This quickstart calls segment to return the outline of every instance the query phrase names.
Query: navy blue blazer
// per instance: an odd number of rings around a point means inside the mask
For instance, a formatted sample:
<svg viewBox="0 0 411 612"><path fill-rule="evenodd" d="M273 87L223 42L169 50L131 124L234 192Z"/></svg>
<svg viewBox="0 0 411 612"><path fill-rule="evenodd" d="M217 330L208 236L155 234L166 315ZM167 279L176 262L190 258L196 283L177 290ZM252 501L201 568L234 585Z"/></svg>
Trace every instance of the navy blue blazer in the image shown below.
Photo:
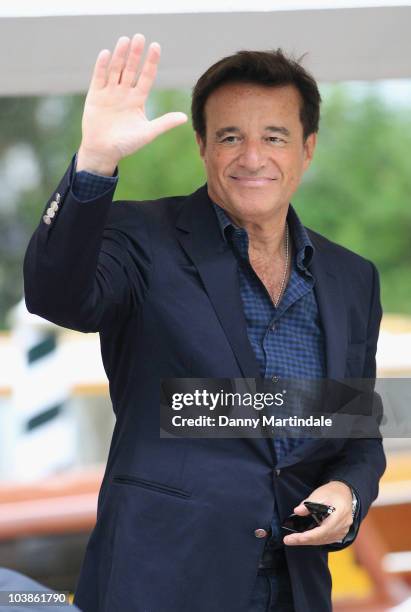
<svg viewBox="0 0 411 612"><path fill-rule="evenodd" d="M112 202L113 190L84 204L78 201L70 190L71 166L44 208L59 194L59 209L49 224L41 220L31 239L24 261L25 298L28 310L67 328L100 333L102 358L108 377L116 422L105 475L99 496L97 522L90 538L76 594L76 604L86 612L246 612L265 541L254 536L255 528L269 528L276 498L281 520L315 488L334 478L349 482L359 494L362 520L377 495L379 480L386 466L381 439L345 439L312 440L287 456L275 468L269 439L191 439L159 437L159 378L184 377L259 377L258 366L247 335L239 287L236 259L222 237L204 185L192 195L141 202ZM311 268L316 280L316 294L326 341L327 376L331 378L375 376L375 354L381 313L377 272L370 262L310 231L315 250ZM327 563L328 551L345 545L285 547L296 612L331 612L331 581Z"/></svg>

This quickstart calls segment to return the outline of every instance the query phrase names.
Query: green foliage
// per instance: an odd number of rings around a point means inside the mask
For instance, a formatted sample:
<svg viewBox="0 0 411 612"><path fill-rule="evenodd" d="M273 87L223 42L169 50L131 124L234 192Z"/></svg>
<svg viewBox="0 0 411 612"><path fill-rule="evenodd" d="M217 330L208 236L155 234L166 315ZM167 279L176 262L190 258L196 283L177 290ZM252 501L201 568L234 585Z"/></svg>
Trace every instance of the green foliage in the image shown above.
<svg viewBox="0 0 411 612"><path fill-rule="evenodd" d="M193 130L190 121L164 134L133 156L122 160L119 170L121 177L116 192L116 199L152 199L166 196L187 194L192 192L206 181ZM186 112L189 117L190 99L189 93L178 91L167 91L153 95L149 112L150 117L159 116L171 110Z"/></svg>
<svg viewBox="0 0 411 612"><path fill-rule="evenodd" d="M312 166L306 175L304 184L294 198L294 202L306 225L373 261L379 270L381 277L383 307L387 311L411 314L411 284L409 280L411 273L411 176L409 158L411 147L411 124L409 109L400 109L387 106L372 90L359 102L354 101L342 86L335 86L325 101L317 151Z"/></svg>
<svg viewBox="0 0 411 612"><path fill-rule="evenodd" d="M409 158L411 147L411 131L410 108L399 109L385 104L372 85L367 96L357 99L345 85L328 86L324 99L319 142L314 161L293 201L306 225L375 262L381 274L384 310L411 314L411 284L408 279L411 273L411 176ZM0 327L6 327L6 312L21 299L23 290L22 271L23 256L30 237L41 216L46 200L57 185L79 144L82 108L84 99L81 95L55 98L0 98L1 162L3 183L0 199ZM192 192L206 180L190 122L169 132L120 164L120 179L115 199L147 199ZM149 115L155 116L171 110L189 111L190 97L187 91L154 92L150 100ZM29 186L25 180L27 172L23 163L20 169L18 152L10 175L10 152L18 145L23 145L33 154L38 176Z"/></svg>

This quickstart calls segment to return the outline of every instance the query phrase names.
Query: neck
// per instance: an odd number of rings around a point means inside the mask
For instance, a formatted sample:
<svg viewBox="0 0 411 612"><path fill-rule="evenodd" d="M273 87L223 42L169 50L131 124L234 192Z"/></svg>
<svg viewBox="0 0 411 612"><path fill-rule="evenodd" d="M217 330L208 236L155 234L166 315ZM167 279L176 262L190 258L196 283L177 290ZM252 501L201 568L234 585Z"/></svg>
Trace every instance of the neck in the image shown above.
<svg viewBox="0 0 411 612"><path fill-rule="evenodd" d="M244 228L247 232L249 240L249 248L257 254L263 256L265 255L271 257L283 252L284 248L285 232L288 207L287 209L279 212L272 218L268 220L257 220L243 219L230 215L235 224Z"/></svg>

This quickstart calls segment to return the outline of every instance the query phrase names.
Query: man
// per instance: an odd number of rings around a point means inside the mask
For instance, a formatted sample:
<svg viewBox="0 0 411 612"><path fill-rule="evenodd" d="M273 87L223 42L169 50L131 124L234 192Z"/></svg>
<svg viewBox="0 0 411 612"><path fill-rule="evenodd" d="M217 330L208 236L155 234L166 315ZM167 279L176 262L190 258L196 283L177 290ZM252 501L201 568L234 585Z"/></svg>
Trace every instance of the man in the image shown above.
<svg viewBox="0 0 411 612"><path fill-rule="evenodd" d="M110 394L117 419L98 507L98 518L88 546L76 596L76 604L85 611L184 612L331 611L331 582L327 564L328 551L349 545L376 494L385 461L380 439L338 439L302 441L259 439L184 439L159 437L160 378L294 378L374 377L376 344L381 313L377 272L371 263L303 227L289 202L313 156L318 128L320 97L314 79L299 65L278 52L241 52L216 63L200 78L193 91L193 123L208 183L189 197L171 197L152 202L112 202L118 161L187 119L183 113L170 113L149 122L143 107L154 81L160 53L159 45L152 42L137 79L145 38L138 35L119 39L112 55L106 50L99 54L84 109L82 142L77 155L50 200L25 257L25 294L28 310L62 325L85 332L99 331L104 365L110 381ZM290 513L305 514L304 499L333 505L336 509L317 529L284 537L279 525Z"/></svg>

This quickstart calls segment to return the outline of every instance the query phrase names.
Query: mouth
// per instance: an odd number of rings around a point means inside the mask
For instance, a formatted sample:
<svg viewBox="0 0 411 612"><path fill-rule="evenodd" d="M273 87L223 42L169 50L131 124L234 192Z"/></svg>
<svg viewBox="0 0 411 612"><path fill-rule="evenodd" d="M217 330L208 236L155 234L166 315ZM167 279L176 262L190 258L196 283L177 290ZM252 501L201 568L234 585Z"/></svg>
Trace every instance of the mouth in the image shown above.
<svg viewBox="0 0 411 612"><path fill-rule="evenodd" d="M230 175L230 178L234 180L242 186L253 187L258 187L270 185L277 179L269 177L252 177L238 176Z"/></svg>

